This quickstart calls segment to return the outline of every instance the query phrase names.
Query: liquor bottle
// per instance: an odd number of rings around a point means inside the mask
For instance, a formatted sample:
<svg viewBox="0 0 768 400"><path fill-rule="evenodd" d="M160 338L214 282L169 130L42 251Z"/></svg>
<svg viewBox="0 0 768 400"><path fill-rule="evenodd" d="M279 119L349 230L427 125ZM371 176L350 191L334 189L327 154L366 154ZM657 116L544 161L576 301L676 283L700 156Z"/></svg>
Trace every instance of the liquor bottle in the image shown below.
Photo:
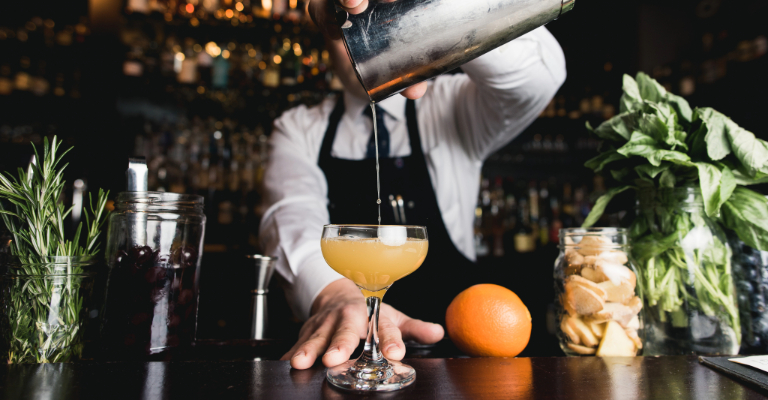
<svg viewBox="0 0 768 400"><path fill-rule="evenodd" d="M537 241L540 235L539 231L540 225L539 226L540 212L539 191L537 190L536 183L532 180L529 184L528 194L529 214L529 220L530 226L532 230L533 239Z"/></svg>
<svg viewBox="0 0 768 400"><path fill-rule="evenodd" d="M2 64L0 67L0 95L10 95L13 91L13 83L10 77L11 73L11 67L7 64Z"/></svg>
<svg viewBox="0 0 768 400"><path fill-rule="evenodd" d="M549 237L549 241L553 243L559 243L559 231L563 228L563 224L560 218L561 217L560 202L557 195L554 190L550 190L550 196L549 205L551 213L552 221L550 227ZM556 187L556 183L553 178L550 182L550 189L554 189Z"/></svg>
<svg viewBox="0 0 768 400"><path fill-rule="evenodd" d="M279 65L282 61L282 57L276 53L272 53L267 61L267 65L265 69L262 74L262 83L265 87L274 88L278 87L280 84L280 70Z"/></svg>
<svg viewBox="0 0 768 400"><path fill-rule="evenodd" d="M225 57L222 55L213 60L212 75L212 87L215 89L225 89L228 87L229 79L230 67L230 63L228 59L229 56ZM229 55L229 50L223 50L226 51Z"/></svg>
<svg viewBox="0 0 768 400"><path fill-rule="evenodd" d="M514 237L514 245L516 253L527 253L535 250L535 242L530 220L530 210L527 198L523 197L518 200L518 222Z"/></svg>
<svg viewBox="0 0 768 400"><path fill-rule="evenodd" d="M474 233L474 245L476 257L481 258L485 257L489 255L490 250L485 237L483 234L483 211L482 206L479 200L475 210L475 216L473 229Z"/></svg>
<svg viewBox="0 0 768 400"><path fill-rule="evenodd" d="M492 247L490 241L491 236L490 231L490 206L491 202L489 186L489 181L486 177L481 180L481 186L478 198L478 203L475 212L475 248L477 257L481 258L489 255Z"/></svg>
<svg viewBox="0 0 768 400"><path fill-rule="evenodd" d="M562 223L564 228L567 228L576 226L575 217L576 211L573 202L572 191L572 187L570 183L565 183L563 186L563 192L561 209L562 213Z"/></svg>
<svg viewBox="0 0 768 400"><path fill-rule="evenodd" d="M180 62L180 68L177 77L179 83L188 84L194 84L198 82L197 56L196 58L192 49L188 49L184 52L177 52L175 55L176 61Z"/></svg>
<svg viewBox="0 0 768 400"><path fill-rule="evenodd" d="M493 237L493 257L504 257L504 249L503 240L505 216L505 206L504 191L502 185L502 177L496 177L493 189L491 193L491 233Z"/></svg>
<svg viewBox="0 0 768 400"><path fill-rule="evenodd" d="M538 237L537 239L540 245L544 246L548 244L549 240L549 219L551 215L549 205L549 191L547 186L547 182L540 182L539 199L540 209L539 211L540 215L538 224L539 226Z"/></svg>

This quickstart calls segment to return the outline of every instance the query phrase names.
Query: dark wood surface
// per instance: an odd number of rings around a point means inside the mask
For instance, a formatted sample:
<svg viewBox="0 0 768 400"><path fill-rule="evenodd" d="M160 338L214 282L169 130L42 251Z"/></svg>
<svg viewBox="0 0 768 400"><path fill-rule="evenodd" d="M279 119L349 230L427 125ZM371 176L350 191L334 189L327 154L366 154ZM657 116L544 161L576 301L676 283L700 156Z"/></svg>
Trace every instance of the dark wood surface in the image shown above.
<svg viewBox="0 0 768 400"><path fill-rule="evenodd" d="M183 361L161 362L84 362L67 364L13 365L0 366L0 398L7 399L217 399L343 399L366 398L429 399L653 399L763 399L765 394L757 388L745 385L698 363L696 357L578 358L501 358L411 359L406 361L417 370L417 382L409 388L389 394L360 394L338 391L325 382L324 368L318 366L304 371L292 370L286 361Z"/></svg>

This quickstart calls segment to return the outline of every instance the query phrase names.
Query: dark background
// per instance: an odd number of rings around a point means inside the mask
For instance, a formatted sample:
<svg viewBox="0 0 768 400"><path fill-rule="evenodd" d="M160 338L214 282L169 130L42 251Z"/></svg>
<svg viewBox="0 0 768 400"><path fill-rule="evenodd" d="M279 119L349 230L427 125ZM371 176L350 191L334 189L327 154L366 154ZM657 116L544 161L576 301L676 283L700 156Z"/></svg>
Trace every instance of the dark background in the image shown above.
<svg viewBox="0 0 768 400"><path fill-rule="evenodd" d="M490 158L484 166L484 177L491 182L553 181L558 189L565 181L594 193L594 176L582 163L596 154L596 143L589 137L583 124L588 120L595 126L607 117L605 104L618 109L622 74L643 71L657 79L671 91L685 96L693 106L712 106L764 140L768 135L761 120L766 104L766 25L763 18L768 10L768 2L756 0L730 0L624 1L590 0L577 3L573 11L547 26L559 41L566 55L568 77L549 109L518 138ZM42 55L50 66L77 76L76 96L35 95L19 89L0 97L0 170L11 171L27 163L32 152L27 140L40 143L43 136L57 135L76 148L68 157L67 180L86 179L89 187L109 189L113 196L123 188L127 157L135 154L135 137L142 134L142 123L121 114L118 104L127 98L138 99L162 112L169 109L190 117L207 113L217 118L232 117L228 111L205 102L183 102L162 94L150 83L127 79L121 72L127 49L120 35L128 24L142 23L142 18L162 21L156 16L130 16L121 2L96 1L3 2L0 6L0 25L16 31L34 17L49 18L60 24L87 26L87 35L75 35L74 44L56 53ZM206 198L209 221L207 243L214 246L207 249L202 268L199 337L223 339L246 337L249 320L249 271L241 255L258 250L245 238L256 231L257 220L242 221L236 237L225 243L222 226L216 226L216 197ZM480 259L477 273L518 293L530 309L534 319L532 340L523 355L561 355L555 340L547 331L547 308L553 300L552 268L558 251L552 242L532 253L518 254L505 243L505 255ZM289 106L318 99L288 101L278 88L268 96L245 96L245 107L232 113L245 125L269 133L271 120ZM255 24L254 28L202 27L196 31L182 25L167 28L185 34L201 36L200 41L255 37L270 38L269 26ZM289 341L298 325L291 318L277 287L270 296L277 335ZM569 149L558 154L529 150L538 135L563 135ZM20 55L13 40L0 40L0 66L8 64L13 71ZM320 84L311 90L324 96L331 91ZM312 27L302 27L308 35L312 33Z"/></svg>

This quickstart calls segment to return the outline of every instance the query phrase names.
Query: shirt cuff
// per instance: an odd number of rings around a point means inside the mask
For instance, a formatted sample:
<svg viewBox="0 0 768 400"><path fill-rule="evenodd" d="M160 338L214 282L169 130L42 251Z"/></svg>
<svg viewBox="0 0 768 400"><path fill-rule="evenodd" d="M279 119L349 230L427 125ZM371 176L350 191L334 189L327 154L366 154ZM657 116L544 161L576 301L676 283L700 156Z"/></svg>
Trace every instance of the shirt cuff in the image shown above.
<svg viewBox="0 0 768 400"><path fill-rule="evenodd" d="M342 275L333 270L325 261L321 253L307 259L295 279L293 287L293 291L295 295L295 303L297 316L303 320L309 319L313 302L319 293L329 284L339 279L345 279Z"/></svg>

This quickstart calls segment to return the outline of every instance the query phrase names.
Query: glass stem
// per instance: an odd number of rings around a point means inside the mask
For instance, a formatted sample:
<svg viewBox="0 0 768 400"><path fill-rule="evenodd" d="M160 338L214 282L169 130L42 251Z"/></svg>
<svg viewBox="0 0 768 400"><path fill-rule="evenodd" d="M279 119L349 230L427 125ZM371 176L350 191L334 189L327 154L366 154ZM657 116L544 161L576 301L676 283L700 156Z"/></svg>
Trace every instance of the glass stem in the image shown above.
<svg viewBox="0 0 768 400"><path fill-rule="evenodd" d="M371 362L377 363L380 362L386 362L379 348L378 327L378 323L381 300L378 296L371 296L366 298L366 302L369 316L369 325L367 337L364 349L359 361L370 363Z"/></svg>

